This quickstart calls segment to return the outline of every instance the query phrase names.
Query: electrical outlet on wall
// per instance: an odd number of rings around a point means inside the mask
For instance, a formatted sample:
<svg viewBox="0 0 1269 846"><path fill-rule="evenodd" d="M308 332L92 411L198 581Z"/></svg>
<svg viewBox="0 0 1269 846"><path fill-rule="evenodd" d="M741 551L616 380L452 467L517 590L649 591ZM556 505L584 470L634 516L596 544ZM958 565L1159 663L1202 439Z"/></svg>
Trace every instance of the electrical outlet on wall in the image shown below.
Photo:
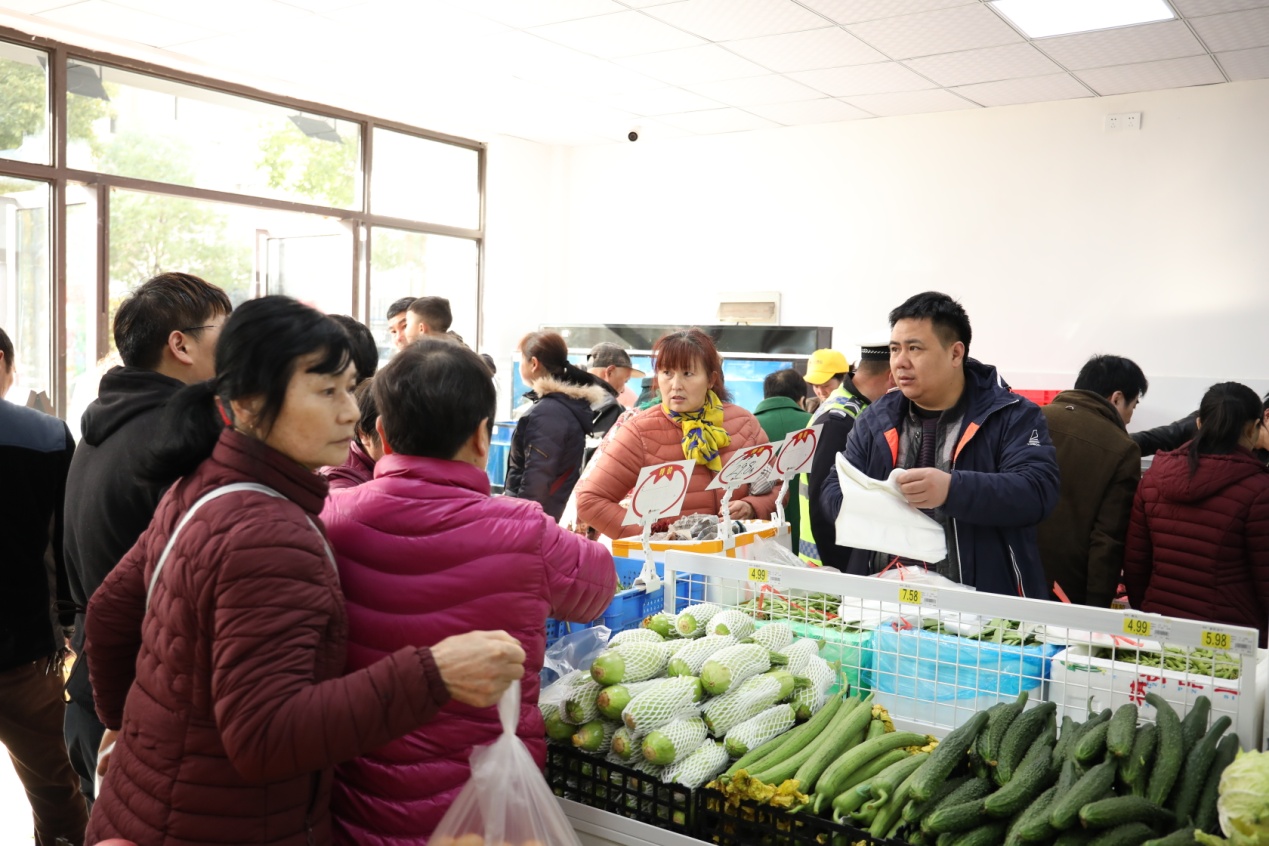
<svg viewBox="0 0 1269 846"><path fill-rule="evenodd" d="M1141 125L1141 112L1128 113L1113 114L1105 116L1104 129L1108 131L1139 130Z"/></svg>

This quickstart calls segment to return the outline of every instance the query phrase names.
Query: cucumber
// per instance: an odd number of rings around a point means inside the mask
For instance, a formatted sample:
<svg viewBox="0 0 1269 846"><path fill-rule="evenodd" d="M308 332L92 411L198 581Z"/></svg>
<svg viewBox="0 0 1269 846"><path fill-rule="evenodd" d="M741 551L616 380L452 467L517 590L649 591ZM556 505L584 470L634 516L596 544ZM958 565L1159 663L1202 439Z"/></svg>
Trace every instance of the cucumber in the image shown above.
<svg viewBox="0 0 1269 846"><path fill-rule="evenodd" d="M969 780L969 776L961 776L948 780L938 787L935 792L929 799L919 802L910 802L902 813L903 820L908 823L917 823L924 815L935 807L942 800Z"/></svg>
<svg viewBox="0 0 1269 846"><path fill-rule="evenodd" d="M1089 846L1138 846L1153 837L1154 832L1147 824L1135 822L1113 828L1101 833L1089 842Z"/></svg>
<svg viewBox="0 0 1269 846"><path fill-rule="evenodd" d="M810 720L761 746L741 758L723 774L725 778L730 778L742 769L752 772L802 750L831 722L845 702L842 697L832 696Z"/></svg>
<svg viewBox="0 0 1269 846"><path fill-rule="evenodd" d="M1146 798L1155 804L1162 806L1166 801L1175 783L1181 767L1184 755L1180 721L1175 711L1170 704L1156 693L1146 693L1145 701L1156 709L1156 724L1158 728L1158 737L1156 761L1148 779Z"/></svg>
<svg viewBox="0 0 1269 846"><path fill-rule="evenodd" d="M1082 846L1089 843L1099 833L1076 827L1060 834L1054 844L1054 846Z"/></svg>
<svg viewBox="0 0 1269 846"><path fill-rule="evenodd" d="M1208 773L1215 759L1217 746L1221 737L1231 724L1232 720L1229 716L1223 715L1214 722L1204 736L1194 746L1186 758L1183 769L1173 792L1171 808L1182 823L1193 821Z"/></svg>
<svg viewBox="0 0 1269 846"><path fill-rule="evenodd" d="M1142 797L1128 796L1118 796L1096 800L1085 805L1079 810L1079 819L1084 828L1097 829L1113 828L1135 822L1146 823L1157 829L1171 828L1175 823L1175 817L1173 813L1150 802Z"/></svg>
<svg viewBox="0 0 1269 846"><path fill-rule="evenodd" d="M823 792L844 789L839 785L844 785L854 772L866 766L870 761L887 752L909 746L922 746L929 742L927 736L910 732L900 732L896 731L865 741L841 754L839 758L830 764L824 775L830 777Z"/></svg>
<svg viewBox="0 0 1269 846"><path fill-rule="evenodd" d="M1110 754L1118 758L1125 758L1131 753L1137 728L1138 709L1134 703L1126 703L1116 710L1109 723L1109 727L1106 739L1106 747Z"/></svg>
<svg viewBox="0 0 1269 846"><path fill-rule="evenodd" d="M1181 722L1183 743L1186 755L1205 734L1208 729L1208 721L1211 710L1211 701L1204 695L1198 695L1189 711Z"/></svg>
<svg viewBox="0 0 1269 846"><path fill-rule="evenodd" d="M1090 716L1088 720L1076 727L1076 732L1071 743L1066 750L1067 756L1073 758L1074 750L1082 736L1092 730L1102 723L1107 721L1112 718L1113 712L1108 708L1100 712L1099 714Z"/></svg>
<svg viewBox="0 0 1269 846"><path fill-rule="evenodd" d="M1015 769L1021 762L1032 745L1045 729L1046 725L1055 721L1056 702L1044 702L1032 709L1025 711L1014 721L1002 742L997 758L995 773L996 782L1001 785L1008 783Z"/></svg>
<svg viewBox="0 0 1269 846"><path fill-rule="evenodd" d="M1066 759L1067 753L1067 748L1076 738L1078 724L1075 723L1073 718L1069 714L1063 716L1057 744L1054 751L1055 759L1059 764Z"/></svg>
<svg viewBox="0 0 1269 846"><path fill-rule="evenodd" d="M981 807L981 801L992 791L992 785L990 779L984 778L973 778L963 784L930 809L928 813L920 818L920 828L928 834L938 834L928 829L926 823L935 814L947 808L969 803L976 803Z"/></svg>
<svg viewBox="0 0 1269 846"><path fill-rule="evenodd" d="M892 765L910 757L905 749L894 749L877 756L852 773L843 769L834 771L838 764L843 758L839 758L821 777L816 788L817 795L825 795L829 803L838 795L865 781L869 782Z"/></svg>
<svg viewBox="0 0 1269 846"><path fill-rule="evenodd" d="M997 818L1008 818L1023 810L1041 793L1051 785L1056 777L1051 767L1052 749L1048 744L1036 741L1010 781L984 800L984 809L988 815Z"/></svg>
<svg viewBox="0 0 1269 846"><path fill-rule="evenodd" d="M1108 795L1113 785L1117 764L1113 761L1107 761L1090 768L1069 790L1056 800L1050 813L1050 822L1055 829L1062 831L1072 828L1079 820L1079 812L1084 805Z"/></svg>
<svg viewBox="0 0 1269 846"><path fill-rule="evenodd" d="M922 764L929 753L918 753L892 765L871 780L870 794L873 800L880 805L893 803L894 795L902 784L909 780Z"/></svg>
<svg viewBox="0 0 1269 846"><path fill-rule="evenodd" d="M1006 821L996 821L981 825L957 837L953 842L953 846L995 846L1000 843L1004 836L1007 826Z"/></svg>
<svg viewBox="0 0 1269 846"><path fill-rule="evenodd" d="M968 831L982 824L984 813L984 802L982 798L953 805L946 805L935 810L922 820L921 827L925 832L935 834Z"/></svg>
<svg viewBox="0 0 1269 846"><path fill-rule="evenodd" d="M1011 725L1024 709L1028 696L1028 691L1021 691L1014 702L1000 703L988 709L988 723L980 739L980 756L984 762L993 767L997 765L997 758L1002 743Z"/></svg>
<svg viewBox="0 0 1269 846"><path fill-rule="evenodd" d="M1146 781L1154 758L1158 737L1156 724L1148 723L1138 728L1130 755L1120 762L1120 778L1128 787L1132 795L1145 797Z"/></svg>
<svg viewBox="0 0 1269 846"><path fill-rule="evenodd" d="M939 785L953 774L957 767L964 762L968 750L987 721L987 712L982 711L976 713L962 725L947 735L918 772L918 776L912 787L912 796L919 801L927 800Z"/></svg>
<svg viewBox="0 0 1269 846"><path fill-rule="evenodd" d="M1113 718L1112 720L1099 724L1081 737L1074 750L1074 760L1081 765L1087 765L1104 757L1107 747L1107 739Z"/></svg>
<svg viewBox="0 0 1269 846"><path fill-rule="evenodd" d="M1049 811L1058 793L1058 787L1055 785L1044 792L1021 813L1008 833L1005 842L1006 846L1016 846L1016 844L1038 842L1048 840L1056 833L1049 822Z"/></svg>
<svg viewBox="0 0 1269 846"><path fill-rule="evenodd" d="M913 768L898 786L894 789L887 802L880 809L869 831L872 837L878 839L885 839L892 829L902 822L901 814L909 800L911 786L917 769ZM875 781L873 787L874 795L878 789Z"/></svg>
<svg viewBox="0 0 1269 846"><path fill-rule="evenodd" d="M1196 843L1195 834L1196 829L1192 826L1187 826L1162 837L1146 841L1142 846L1192 846Z"/></svg>
<svg viewBox="0 0 1269 846"><path fill-rule="evenodd" d="M816 782L825 771L841 754L859 744L868 728L871 718L873 693L869 693L849 710L843 709L816 743L816 751L795 771L793 778L799 782L798 789L807 794L814 792Z"/></svg>
<svg viewBox="0 0 1269 846"><path fill-rule="evenodd" d="M1228 734L1218 743L1215 756L1201 793L1194 820L1195 827L1210 834L1220 834L1217 804L1220 779L1225 769L1235 759L1240 747L1237 734Z"/></svg>

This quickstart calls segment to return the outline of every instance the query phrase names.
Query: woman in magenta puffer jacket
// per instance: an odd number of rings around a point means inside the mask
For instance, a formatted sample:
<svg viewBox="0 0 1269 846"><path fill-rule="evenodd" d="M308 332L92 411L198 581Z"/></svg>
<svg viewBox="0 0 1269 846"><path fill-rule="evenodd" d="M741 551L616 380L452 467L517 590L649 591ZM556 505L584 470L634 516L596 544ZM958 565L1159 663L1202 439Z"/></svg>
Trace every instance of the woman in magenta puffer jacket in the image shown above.
<svg viewBox="0 0 1269 846"><path fill-rule="evenodd" d="M1198 435L1186 446L1156 455L1136 494L1125 551L1124 579L1132 607L1149 612L1249 627L1260 631L1260 647L1265 647L1269 618L1269 469L1251 454L1263 424L1261 402L1250 388L1237 383L1221 383L1208 390L1200 406Z"/></svg>
<svg viewBox="0 0 1269 846"><path fill-rule="evenodd" d="M612 599L617 581L612 558L603 546L561 529L538 503L509 497L492 498L485 466L497 397L484 365L474 352L453 343L422 340L401 352L375 377L380 439L387 453L376 465L374 481L331 495L321 515L335 550L349 617L349 673L374 663L406 643L431 644L452 634L496 625L518 638L526 653L519 732L541 766L545 758L544 726L537 704L547 616L583 623L598 618ZM371 846L424 843L470 775L468 760L473 747L491 743L501 732L496 710L450 703L425 727L340 767L332 801L337 843Z"/></svg>

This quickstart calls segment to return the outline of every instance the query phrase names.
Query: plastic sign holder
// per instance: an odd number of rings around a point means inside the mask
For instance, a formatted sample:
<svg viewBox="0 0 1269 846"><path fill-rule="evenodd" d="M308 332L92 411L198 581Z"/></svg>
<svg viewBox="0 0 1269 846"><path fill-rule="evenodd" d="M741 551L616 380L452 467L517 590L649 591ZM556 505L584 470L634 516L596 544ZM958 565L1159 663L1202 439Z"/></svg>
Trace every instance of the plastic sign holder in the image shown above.
<svg viewBox="0 0 1269 846"><path fill-rule="evenodd" d="M729 515L729 506L735 490L745 485L755 483L766 475L769 466L776 453L777 444L766 443L737 450L707 487L707 490L723 489L725 491L721 501L719 518L722 529L719 536L724 540L725 548L730 548L732 539L732 520Z"/></svg>
<svg viewBox="0 0 1269 846"><path fill-rule="evenodd" d="M779 480L776 502L778 523L783 526L787 524L785 514L784 502L786 490L790 481L800 474L809 471L812 463L822 427L821 423L788 434L779 445L779 450L769 468L773 477Z"/></svg>
<svg viewBox="0 0 1269 846"><path fill-rule="evenodd" d="M633 583L633 587L645 587L647 592L651 593L661 589L662 583L656 572L650 541L652 527L659 519L677 516L681 511L696 462L692 460L681 460L642 468L634 486L623 525L641 525L641 542L644 554L643 570Z"/></svg>

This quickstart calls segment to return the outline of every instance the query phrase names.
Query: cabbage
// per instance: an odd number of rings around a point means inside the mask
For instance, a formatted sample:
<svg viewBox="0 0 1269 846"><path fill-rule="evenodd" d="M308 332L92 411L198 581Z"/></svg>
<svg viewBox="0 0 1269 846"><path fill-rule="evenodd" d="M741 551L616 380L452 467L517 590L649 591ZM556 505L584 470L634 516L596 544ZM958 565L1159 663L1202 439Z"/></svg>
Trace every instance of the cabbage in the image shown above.
<svg viewBox="0 0 1269 846"><path fill-rule="evenodd" d="M1235 846L1269 846L1269 755L1258 751L1246 752L1240 751L1233 762L1226 768L1220 779L1217 807L1221 828L1228 840L1197 833L1196 838L1204 844L1231 844Z"/></svg>

